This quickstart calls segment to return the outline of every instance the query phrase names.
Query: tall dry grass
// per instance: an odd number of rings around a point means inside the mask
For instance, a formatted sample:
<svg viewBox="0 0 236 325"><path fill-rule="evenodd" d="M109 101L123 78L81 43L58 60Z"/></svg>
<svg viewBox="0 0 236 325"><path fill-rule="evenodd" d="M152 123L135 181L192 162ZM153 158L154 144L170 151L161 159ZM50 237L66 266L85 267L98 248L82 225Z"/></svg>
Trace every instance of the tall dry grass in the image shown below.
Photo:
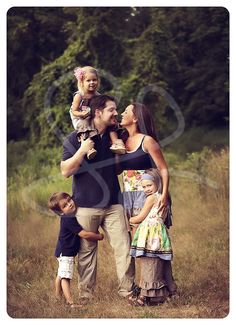
<svg viewBox="0 0 236 325"><path fill-rule="evenodd" d="M7 253L7 269L8 273L7 280L8 291L7 300L7 311L10 316L16 318L214 318L221 318L227 315L229 307L229 251L228 188L228 150L223 150L219 153L206 152L191 157L185 162L181 163L172 173L171 188L173 203L173 226L170 232L174 250L173 271L179 290L180 297L163 305L141 308L130 307L126 300L121 298L117 294L117 281L114 261L111 249L106 240L99 243L98 276L94 298L90 305L77 310L71 310L67 308L62 300L59 304L54 298L54 280L57 269L57 262L53 255L59 227L58 217L47 215L45 211L38 208L46 203L49 194L55 190L61 189L70 191L71 183L62 181L55 173L54 183L45 181L33 184L26 192L20 188L8 194L9 199L7 233L8 248ZM188 169L202 174L202 183L187 177L180 177ZM78 299L77 280L74 276L72 287L74 298ZM214 181L215 188L210 187L204 182L204 178ZM137 260L137 283L139 279L139 264ZM26 193L29 197L31 204L27 204Z"/></svg>

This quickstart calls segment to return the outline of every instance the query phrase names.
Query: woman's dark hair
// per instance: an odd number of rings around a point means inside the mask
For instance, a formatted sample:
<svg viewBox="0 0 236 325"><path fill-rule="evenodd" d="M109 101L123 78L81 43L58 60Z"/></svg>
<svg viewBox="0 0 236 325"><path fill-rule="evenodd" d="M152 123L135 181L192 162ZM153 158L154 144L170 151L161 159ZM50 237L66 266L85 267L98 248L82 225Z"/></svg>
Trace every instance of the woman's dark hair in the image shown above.
<svg viewBox="0 0 236 325"><path fill-rule="evenodd" d="M112 101L116 102L114 97L113 96L105 95L96 95L91 98L89 102L89 106L91 109L91 117L94 118L95 114L95 110L98 109L103 110L105 108L107 100L108 101Z"/></svg>
<svg viewBox="0 0 236 325"><path fill-rule="evenodd" d="M138 131L145 134L150 136L156 140L158 142L157 136L156 133L154 121L152 116L148 108L143 104L134 102L130 104L133 106L133 112L135 116L137 119L137 123Z"/></svg>

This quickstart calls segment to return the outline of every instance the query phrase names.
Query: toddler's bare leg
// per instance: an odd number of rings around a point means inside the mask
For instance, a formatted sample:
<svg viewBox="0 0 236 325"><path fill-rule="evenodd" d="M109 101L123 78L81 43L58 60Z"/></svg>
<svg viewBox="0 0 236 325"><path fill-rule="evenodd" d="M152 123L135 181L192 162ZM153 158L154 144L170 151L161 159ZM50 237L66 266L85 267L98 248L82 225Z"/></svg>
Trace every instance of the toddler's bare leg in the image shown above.
<svg viewBox="0 0 236 325"><path fill-rule="evenodd" d="M122 139L119 139L117 133L113 131L112 131L108 134L110 134L110 140L111 138L112 146L110 148L111 151L116 154L125 154L126 152L125 144L124 143Z"/></svg>
<svg viewBox="0 0 236 325"><path fill-rule="evenodd" d="M110 133L110 137L112 144L116 143L117 139L118 141L118 136L116 132L112 131Z"/></svg>

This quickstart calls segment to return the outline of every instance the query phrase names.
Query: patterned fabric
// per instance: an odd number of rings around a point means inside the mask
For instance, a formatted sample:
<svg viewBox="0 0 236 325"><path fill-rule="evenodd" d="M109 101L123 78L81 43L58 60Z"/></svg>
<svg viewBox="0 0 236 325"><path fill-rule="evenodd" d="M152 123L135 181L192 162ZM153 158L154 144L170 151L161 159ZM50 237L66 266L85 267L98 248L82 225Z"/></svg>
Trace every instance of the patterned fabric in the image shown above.
<svg viewBox="0 0 236 325"><path fill-rule="evenodd" d="M163 302L169 294L167 284L165 280L165 275L164 271L165 265L168 262L160 258L156 258L144 257L140 258L140 265L141 277L140 284L141 290L140 294L151 299L152 302Z"/></svg>
<svg viewBox="0 0 236 325"><path fill-rule="evenodd" d="M93 124L90 115L84 119L74 116L71 107L69 111L72 122L74 129L78 131L78 135L80 139L85 140L89 137L93 137L94 136L98 133ZM88 109L89 105L89 99L85 98L78 92L77 92L73 95L79 94L82 98L82 99L79 106L79 111L84 111Z"/></svg>
<svg viewBox="0 0 236 325"><path fill-rule="evenodd" d="M139 214L143 207L146 199L146 195L145 195L144 191L129 191L121 193L123 196L123 200L124 210L126 218L125 217L127 229L129 231L131 231L131 229L129 221L130 217L136 216ZM137 225L132 224L132 227L138 228L136 227L139 225L135 224Z"/></svg>
<svg viewBox="0 0 236 325"><path fill-rule="evenodd" d="M71 279L73 278L74 264L74 259L76 258L69 256L61 256L57 258L57 259L59 263L58 271L57 275L62 279L62 278Z"/></svg>
<svg viewBox="0 0 236 325"><path fill-rule="evenodd" d="M123 180L124 190L125 192L130 191L143 191L143 189L141 185L141 177L145 172L145 170L124 170L123 173Z"/></svg>
<svg viewBox="0 0 236 325"><path fill-rule="evenodd" d="M134 236L131 246L131 250L130 252L131 256L136 257L146 256L147 257L159 257L165 260L172 260L172 250L171 243L168 232L163 220L157 212L158 209L155 203L147 216L142 222L139 226ZM160 196L159 192L155 193L156 199Z"/></svg>

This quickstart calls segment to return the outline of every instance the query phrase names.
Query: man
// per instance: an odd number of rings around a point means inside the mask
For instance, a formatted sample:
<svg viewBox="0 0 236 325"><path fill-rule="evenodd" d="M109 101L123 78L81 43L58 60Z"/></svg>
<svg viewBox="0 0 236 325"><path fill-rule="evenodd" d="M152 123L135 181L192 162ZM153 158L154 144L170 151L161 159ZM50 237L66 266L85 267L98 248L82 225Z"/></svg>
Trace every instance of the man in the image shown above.
<svg viewBox="0 0 236 325"><path fill-rule="evenodd" d="M113 97L106 95L93 96L89 104L91 111L91 122L99 134L90 139L78 143L76 131L72 132L64 142L61 166L61 171L63 176L68 177L73 176L73 198L78 206L77 217L79 223L85 230L89 231L98 232L99 225L102 227L113 249L119 283L118 293L124 297L131 293L135 288L134 281L134 260L129 256L130 244L130 237L126 227L122 205L119 203L120 191L113 154L110 149L110 145L109 126L116 124L117 109L115 101ZM97 258L97 242L94 242L82 239L78 260L79 284L80 298L91 298L96 284ZM94 159L88 160L86 155L93 146L98 151Z"/></svg>

